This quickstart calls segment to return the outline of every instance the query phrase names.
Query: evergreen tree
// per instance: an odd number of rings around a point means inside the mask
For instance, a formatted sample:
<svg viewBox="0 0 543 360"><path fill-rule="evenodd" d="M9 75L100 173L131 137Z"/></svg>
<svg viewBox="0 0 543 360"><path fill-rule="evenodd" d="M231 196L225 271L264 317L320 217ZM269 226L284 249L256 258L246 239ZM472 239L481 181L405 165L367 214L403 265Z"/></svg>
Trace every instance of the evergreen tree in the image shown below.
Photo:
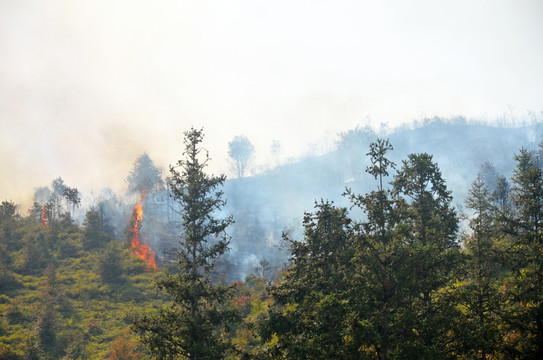
<svg viewBox="0 0 543 360"><path fill-rule="evenodd" d="M106 248L104 253L99 256L97 267L97 272L100 276L104 283L114 284L118 284L123 282L123 273L121 253L121 243L116 241L112 241L107 244Z"/></svg>
<svg viewBox="0 0 543 360"><path fill-rule="evenodd" d="M497 177L495 190L491 193L494 204L496 211L498 211L500 215L505 216L509 216L510 204L510 185L506 177L502 175L500 175Z"/></svg>
<svg viewBox="0 0 543 360"><path fill-rule="evenodd" d="M18 218L17 210L18 206L12 201L3 201L0 205L0 223L6 220L7 219Z"/></svg>
<svg viewBox="0 0 543 360"><path fill-rule="evenodd" d="M21 217L17 212L17 205L11 201L3 201L0 205L0 263L3 261L7 261L9 257L8 250L16 248L18 244L16 232L17 224L21 219Z"/></svg>
<svg viewBox="0 0 543 360"><path fill-rule="evenodd" d="M83 224L84 230L83 232L84 246L86 250L89 250L102 247L110 240L109 236L104 230L105 226L103 218L98 210L92 208L85 214L85 219Z"/></svg>
<svg viewBox="0 0 543 360"><path fill-rule="evenodd" d="M51 352L55 350L57 340L58 324L58 315L56 309L56 304L59 298L58 282L56 273L56 269L53 265L49 265L44 272L44 280L41 287L40 296L40 301L34 330L40 349Z"/></svg>
<svg viewBox="0 0 543 360"><path fill-rule="evenodd" d="M353 267L349 265L353 255L351 221L347 216L346 208L337 208L327 202L317 203L315 213L306 213L304 219L304 242L291 239L285 234L285 238L291 245L291 266L287 269L285 279L273 292L274 303L266 320L261 323L260 331L264 340L271 343L262 348L262 354L274 359L278 358L293 359L358 359L357 350L351 348L344 331L348 312L348 297Z"/></svg>
<svg viewBox="0 0 543 360"><path fill-rule="evenodd" d="M208 153L199 146L203 139L203 131L192 129L186 132L184 140L185 150L183 154L187 159L178 161L177 166L170 166L171 175L169 182L172 197L180 204L183 227L178 255L179 274L167 276L158 281L158 287L165 291L172 299L172 304L159 310L156 314L139 316L133 323L134 330L140 334L143 342L158 359L222 359L230 347L221 333L226 330L226 324L236 319L235 313L226 310L224 305L228 299L231 289L221 284L213 284L210 280L210 273L216 259L228 249L229 239L225 232L226 228L233 222L232 218L218 219L213 215L225 205L220 187L225 180L225 176L211 176L203 172L209 160Z"/></svg>
<svg viewBox="0 0 543 360"><path fill-rule="evenodd" d="M358 348L363 348L368 356L387 360L391 354L397 353L402 328L399 320L408 299L405 293L405 287L409 282L409 274L406 268L407 251L402 232L406 205L402 199L393 195L383 182L389 175L389 169L393 169L395 165L385 156L393 149L388 140L378 139L376 143L371 143L369 155L371 164L366 170L370 174L378 181L377 190L364 195L355 195L347 190L352 202L366 213L367 219L357 225L357 233L355 243L356 252L353 262L356 266L352 289L351 301L356 304L351 323L353 336Z"/></svg>
<svg viewBox="0 0 543 360"><path fill-rule="evenodd" d="M47 265L50 260L51 255L47 245L47 237L45 233L40 231L36 233L26 233L22 240L23 245L20 251L19 258L15 265L21 270L27 273L35 273L43 270Z"/></svg>
<svg viewBox="0 0 543 360"><path fill-rule="evenodd" d="M499 255L494 242L497 231L495 214L496 210L491 197L490 192L481 176L473 182L466 201L466 207L474 212L468 224L471 230L464 242L466 253L462 266L461 280L454 290L458 304L464 313L456 329L459 349L458 351L472 358L486 359L498 355L501 346L499 337L501 297L498 281L500 269Z"/></svg>
<svg viewBox="0 0 543 360"><path fill-rule="evenodd" d="M507 292L509 299L507 310L508 316L506 320L512 331L519 335L517 343L511 344L516 356L524 358L543 358L543 172L539 166L537 157L523 148L515 158L517 164L512 180L511 196L513 209L511 222L513 231L510 240L510 252L507 257L508 265L511 270L511 288Z"/></svg>
<svg viewBox="0 0 543 360"><path fill-rule="evenodd" d="M144 192L151 193L163 190L164 184L162 177L162 170L155 165L147 153L144 153L137 158L126 180L128 184L129 192L140 194Z"/></svg>
<svg viewBox="0 0 543 360"><path fill-rule="evenodd" d="M405 224L408 228L405 234L409 250L410 286L411 306L404 320L411 332L406 330L403 350L404 356L421 358L443 358L448 356L448 328L445 323L453 316L453 307L449 300L439 295L439 290L451 280L459 249L456 238L458 223L455 211L451 206L452 197L437 165L432 160L431 154L408 154L408 159L403 161L402 167L394 177L393 185L395 194L405 196L408 203L407 216Z"/></svg>

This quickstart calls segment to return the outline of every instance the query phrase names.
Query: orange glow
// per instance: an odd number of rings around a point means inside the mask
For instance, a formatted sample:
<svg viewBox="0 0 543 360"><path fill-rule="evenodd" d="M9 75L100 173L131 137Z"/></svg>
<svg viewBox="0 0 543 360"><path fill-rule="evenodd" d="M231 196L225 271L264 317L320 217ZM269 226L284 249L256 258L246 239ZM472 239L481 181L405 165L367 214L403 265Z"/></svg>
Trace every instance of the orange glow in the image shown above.
<svg viewBox="0 0 543 360"><path fill-rule="evenodd" d="M42 206L41 224L41 230L44 231L46 230L47 224L47 214L46 207L44 206Z"/></svg>
<svg viewBox="0 0 543 360"><path fill-rule="evenodd" d="M141 239L141 228L143 217L143 202L146 195L146 191L142 191L139 202L134 205L131 220L131 226L130 230L131 234L131 245L134 250L134 254L145 261L150 269L154 271L157 269L155 254L150 248L149 245L143 243Z"/></svg>

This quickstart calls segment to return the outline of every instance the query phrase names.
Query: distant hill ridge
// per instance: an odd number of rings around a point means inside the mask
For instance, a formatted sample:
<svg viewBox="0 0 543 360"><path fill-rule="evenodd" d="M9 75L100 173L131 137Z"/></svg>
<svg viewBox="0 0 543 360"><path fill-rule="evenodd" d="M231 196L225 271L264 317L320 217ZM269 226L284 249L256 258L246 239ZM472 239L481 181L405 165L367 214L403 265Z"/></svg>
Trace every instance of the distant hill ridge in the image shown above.
<svg viewBox="0 0 543 360"><path fill-rule="evenodd" d="M378 135L369 128L358 127L341 134L336 150L320 156L309 156L297 162L277 167L257 176L228 180L225 185L225 197L229 202L223 212L233 214L236 222L231 230L232 240L230 257L239 266L243 263L239 276L258 268L258 262L263 259L278 265L286 261L284 253L277 250L282 230L289 229L301 237L301 223L304 212L312 211L314 202L323 199L334 201L337 205L350 206L349 202L342 195L346 186L361 194L374 190L377 183L365 172L368 162L366 155L369 149L369 144L377 139ZM437 118L423 122L417 126L400 128L383 137L388 138L395 149L389 155L399 168L409 153L429 153L438 164L456 205L462 208L467 192L484 162L493 164L496 172L509 178L515 165L512 157L522 148L537 151L543 135L543 123L539 122L518 126L500 126L466 121L462 118L450 120Z"/></svg>

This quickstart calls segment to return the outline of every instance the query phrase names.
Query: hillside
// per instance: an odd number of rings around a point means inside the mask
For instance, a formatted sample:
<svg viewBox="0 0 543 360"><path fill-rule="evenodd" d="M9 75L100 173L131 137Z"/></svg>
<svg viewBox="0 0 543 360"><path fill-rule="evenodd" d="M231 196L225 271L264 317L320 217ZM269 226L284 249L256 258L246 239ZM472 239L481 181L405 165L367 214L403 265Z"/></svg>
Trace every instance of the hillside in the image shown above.
<svg viewBox="0 0 543 360"><path fill-rule="evenodd" d="M36 202L26 215L18 214L16 204L5 200L0 206L0 359L126 359L144 359L148 356L129 329L134 316L156 310L170 300L154 287L154 281L165 273L176 271L176 251L182 232L178 208L160 187L147 194L144 187L139 198L125 200L110 191L86 212L80 225L72 219L77 203L68 201L75 192L58 178L47 188L37 189L35 200L45 199L43 204ZM228 180L223 188L227 205L218 216L234 215L235 224L227 230L231 238L230 251L217 262L213 275L214 282L234 283L228 305L240 313L245 322L235 325L227 336L241 352L265 351L276 341L272 338L261 338L256 330L268 313L286 275L296 267L285 271L291 250L305 248L308 234L304 234L302 223L310 220L303 212L315 211L314 203L349 222L368 221L365 214L351 205L343 194L348 187L356 194L368 193L376 188L376 181L363 170L370 164L365 154L377 135L370 130L357 128L342 134L335 151L319 156L309 156L299 161L277 167L257 176ZM479 172L491 191L502 174L510 180L517 163L513 159L522 147L538 153L543 124L512 128L500 127L437 119L420 127L399 130L387 136L394 147L390 157L399 169L409 153L429 153L440 168L447 187L452 193L451 205L460 213L472 182ZM499 297L507 291L510 264L504 262L503 269L496 272L492 291ZM448 236L453 243L466 240L459 237L453 224ZM321 198L351 209L347 213L321 202ZM290 273L296 293L298 277L310 272L310 268L298 274ZM509 346L522 350L512 338L507 338ZM507 330L503 336L515 336L517 330ZM541 157L534 156L536 171ZM310 241L327 240L326 234ZM282 241L282 233L287 234L289 241ZM501 240L494 245L500 252ZM410 231L406 237L418 234ZM344 249L350 255L351 246ZM509 201L519 201L512 196Z"/></svg>
<svg viewBox="0 0 543 360"><path fill-rule="evenodd" d="M335 151L319 156L309 156L297 162L277 167L257 176L228 180L225 186L225 196L229 204L222 212L233 214L236 221L231 231L232 239L232 250L228 256L231 262L237 265L237 273L231 279L242 279L244 275L260 267L258 261L267 260L277 269L286 263L286 255L279 249L282 230L287 230L301 239L301 222L304 212L312 209L315 202L325 198L338 205L350 207L349 201L342 195L347 187L360 194L370 191L374 185L374 179L365 172L369 162L366 155L372 142L379 136L367 128L356 128L342 134ZM453 205L462 209L470 184L476 177L484 163L492 164L496 175L510 176L515 165L513 158L522 147L536 151L543 135L543 124L538 123L516 127L501 127L467 122L462 119L451 120L433 119L411 128L402 128L380 137L388 138L395 149L389 155L398 168L409 153L429 153L440 168L448 187L452 191ZM364 216L353 209L355 218Z"/></svg>
<svg viewBox="0 0 543 360"><path fill-rule="evenodd" d="M113 239L102 231L104 224L92 221L93 212L89 212L84 227L75 225L67 213L55 220L31 215L23 218L11 211L10 202L4 202L0 207L0 247L1 251L0 266L0 359L24 359L71 359L82 358L105 359L117 348L133 351L138 349L128 328L134 314L146 312L159 306L163 300L154 289L153 281L159 273L151 271L144 262L132 254L126 243Z"/></svg>

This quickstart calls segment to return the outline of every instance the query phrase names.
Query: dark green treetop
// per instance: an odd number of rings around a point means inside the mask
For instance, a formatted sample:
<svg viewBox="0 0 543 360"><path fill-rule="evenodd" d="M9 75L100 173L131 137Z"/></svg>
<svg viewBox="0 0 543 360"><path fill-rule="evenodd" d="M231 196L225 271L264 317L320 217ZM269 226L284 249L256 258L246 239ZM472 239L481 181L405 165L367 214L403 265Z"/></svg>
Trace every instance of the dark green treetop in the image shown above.
<svg viewBox="0 0 543 360"><path fill-rule="evenodd" d="M346 316L348 312L348 301L346 296L349 292L352 273L349 264L353 254L351 220L347 217L347 209L336 207L331 203L325 201L315 204L316 212L304 214L304 241L292 239L284 234L285 241L290 242L291 264L286 271L285 279L273 292L274 303L265 319L260 323L260 334L264 340L270 342L261 348L261 357L292 359L358 359L357 351L352 351L344 334Z"/></svg>
<svg viewBox="0 0 543 360"><path fill-rule="evenodd" d="M453 272L458 262L459 248L457 240L458 221L455 209L451 206L452 198L437 164L433 161L432 156L426 153L408 155L408 159L403 161L402 167L395 176L392 184L394 194L404 197L408 205L406 216L406 240L409 245L409 267L412 273L410 284L410 296L412 300L412 306L405 319L413 322L410 326L416 330L409 333L409 337L405 339L407 346L403 349L406 357L439 358L447 358L447 344L448 338L445 320L454 315L451 302L437 292L452 279Z"/></svg>

